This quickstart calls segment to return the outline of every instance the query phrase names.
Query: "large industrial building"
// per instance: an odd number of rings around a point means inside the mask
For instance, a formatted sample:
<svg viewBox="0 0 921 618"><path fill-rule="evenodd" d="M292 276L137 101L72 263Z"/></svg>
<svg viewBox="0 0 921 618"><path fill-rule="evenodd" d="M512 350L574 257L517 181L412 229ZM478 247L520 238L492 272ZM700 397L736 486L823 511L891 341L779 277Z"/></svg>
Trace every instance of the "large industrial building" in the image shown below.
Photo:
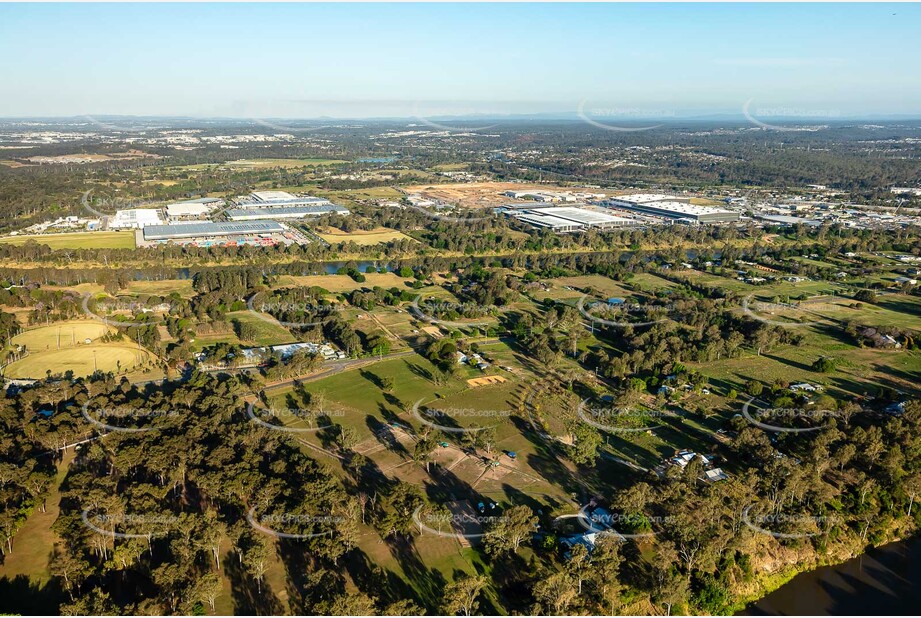
<svg viewBox="0 0 921 618"><path fill-rule="evenodd" d="M331 204L328 199L312 196L297 196L284 191L260 191L251 193L248 197L237 200L238 205L243 208L250 207L262 208L279 207L288 206L286 207L309 206Z"/></svg>
<svg viewBox="0 0 921 618"><path fill-rule="evenodd" d="M518 219L535 227L547 229L560 233L579 231L589 229L605 230L635 225L639 223L633 220L587 209L572 207L546 207L542 208L508 209L507 213Z"/></svg>
<svg viewBox="0 0 921 618"><path fill-rule="evenodd" d="M109 229L142 229L147 226L163 224L159 215L159 211L155 209L128 209L117 211L115 216L109 220L108 225Z"/></svg>
<svg viewBox="0 0 921 618"><path fill-rule="evenodd" d="M326 199L312 196L297 196L284 191L259 191L251 194L247 197L236 200L237 208L231 209L226 212L227 217L232 221L244 221L264 219L289 219L330 214L346 215L350 214L349 210Z"/></svg>
<svg viewBox="0 0 921 618"><path fill-rule="evenodd" d="M677 222L703 224L734 222L740 221L740 213L704 206L698 206L668 198L668 196L648 196L665 198L661 200L649 199L636 200L632 199L626 199L634 196L622 196L606 200L603 204L608 207L673 220Z"/></svg>
<svg viewBox="0 0 921 618"><path fill-rule="evenodd" d="M328 202L311 205L274 206L264 207L229 209L225 214L232 221L246 221L264 219L284 219L301 218L311 216L320 216L329 214L348 215L350 211L341 206Z"/></svg>
<svg viewBox="0 0 921 618"><path fill-rule="evenodd" d="M160 241L181 239L255 235L282 233L286 229L276 221L255 221L257 222L223 223L206 222L181 225L148 225L143 230L144 241Z"/></svg>
<svg viewBox="0 0 921 618"><path fill-rule="evenodd" d="M255 202L262 203L279 203L305 201L318 201L323 202L328 201L323 198L319 198L311 196L299 197L286 191L269 190L265 191L257 191L250 194L249 199Z"/></svg>
<svg viewBox="0 0 921 618"><path fill-rule="evenodd" d="M169 219L190 218L201 217L223 204L223 200L216 198L201 198L197 199L170 204L166 206L166 214Z"/></svg>

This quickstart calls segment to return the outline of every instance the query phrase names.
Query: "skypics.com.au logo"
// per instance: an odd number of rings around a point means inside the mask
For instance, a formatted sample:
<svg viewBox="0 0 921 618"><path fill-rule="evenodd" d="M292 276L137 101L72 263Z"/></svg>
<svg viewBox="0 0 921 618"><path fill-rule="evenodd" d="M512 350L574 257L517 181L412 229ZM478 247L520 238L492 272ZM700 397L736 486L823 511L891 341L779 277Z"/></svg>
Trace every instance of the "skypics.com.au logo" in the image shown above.
<svg viewBox="0 0 921 618"><path fill-rule="evenodd" d="M675 110L636 108L626 108L615 105L595 106L587 107L588 100L582 99L577 108L577 115L584 122L594 127L609 131L628 133L652 130L663 126L662 120L676 118ZM650 120L656 124L648 124Z"/></svg>
<svg viewBox="0 0 921 618"><path fill-rule="evenodd" d="M487 536L489 528L507 520L506 516L500 515L479 514L465 510L451 510L447 508L432 511L424 506L420 506L413 512L412 519L421 532L446 538L477 540Z"/></svg>
<svg viewBox="0 0 921 618"><path fill-rule="evenodd" d="M748 121L754 125L764 129L781 132L800 131L814 131L826 126L823 121L840 118L842 115L839 109L811 109L782 107L750 109L754 98L749 98L742 107L743 114ZM787 126L765 122L766 118L775 119L789 119L804 123L793 126ZM808 122L818 123L820 124L804 124Z"/></svg>
<svg viewBox="0 0 921 618"><path fill-rule="evenodd" d="M115 196L101 197L100 196L94 197L95 190L91 189L84 192L81 197L81 206L88 213L101 219L113 216L117 210L128 210L142 208L149 208L156 204L161 203L156 201L136 199L132 200Z"/></svg>
<svg viewBox="0 0 921 618"><path fill-rule="evenodd" d="M622 433L643 432L655 429L661 426L655 420L676 416L666 411L641 409L639 408L598 405L594 406L589 405L589 399L583 399L577 407L577 416L583 422L599 430L614 433Z"/></svg>
<svg viewBox="0 0 921 618"><path fill-rule="evenodd" d="M491 216L462 216L460 217L433 212L419 205L410 203L397 204L395 207L400 208L408 208L419 212L432 219L452 223L468 223L488 220L494 218Z"/></svg>
<svg viewBox="0 0 921 618"><path fill-rule="evenodd" d="M595 325L603 325L617 328L649 326L677 318L674 304L661 305L629 302L603 302L595 300L589 300L589 296L582 296L577 303L576 307L580 313Z"/></svg>
<svg viewBox="0 0 921 618"><path fill-rule="evenodd" d="M824 515L815 515L800 513L790 514L777 510L771 510L764 512L753 512L757 505L750 505L742 511L742 521L750 529L757 533L771 536L780 539L802 539L814 537L826 534L833 527L844 523L843 519L836 514Z"/></svg>
<svg viewBox="0 0 921 618"><path fill-rule="evenodd" d="M288 328L304 328L323 324L327 319L342 312L342 306L335 304L326 304L313 302L283 301L262 298L263 293L255 293L246 302L248 311L261 320L271 324L279 324ZM296 319L283 320L275 318L279 315L289 318L296 315Z"/></svg>
<svg viewBox="0 0 921 618"><path fill-rule="evenodd" d="M97 534L119 539L148 539L167 535L171 528L175 527L179 520L176 516L169 514L135 514L125 513L111 514L100 512L95 509L84 509L81 513L81 521L88 528Z"/></svg>
<svg viewBox="0 0 921 618"><path fill-rule="evenodd" d="M333 427L332 418L345 416L344 411L335 411L287 408L283 409L271 408L256 408L255 404L249 403L246 410L249 419L262 427L276 431L295 433L307 433L319 431ZM298 423L307 423L306 427L290 426ZM282 424L277 424L269 421L276 421Z"/></svg>
<svg viewBox="0 0 921 618"><path fill-rule="evenodd" d="M597 511L591 512L588 505L579 510L574 518L588 533L603 534L609 534L624 539L643 540L657 535L652 527L665 525L675 520L672 516L654 516L646 514L633 515L602 512Z"/></svg>
<svg viewBox="0 0 921 618"><path fill-rule="evenodd" d="M835 305L828 303L812 303L806 304L800 303L796 304L790 303L775 303L760 301L752 302L754 295L750 294L743 299L741 305L743 313L752 319L768 324L785 328L796 328L817 325L819 321L789 321L772 319L764 316L764 313L773 315L787 311L815 311L825 308L840 308Z"/></svg>
<svg viewBox="0 0 921 618"><path fill-rule="evenodd" d="M420 399L412 406L412 414L415 419L428 426L447 433L459 434L464 433L473 433L497 426L498 422L491 423L486 425L469 427L458 426L458 419L475 418L480 422L491 419L507 419L513 414L509 410L481 410L469 408L427 408L423 411L419 409L424 399Z"/></svg>
<svg viewBox="0 0 921 618"><path fill-rule="evenodd" d="M170 419L176 419L180 417L179 412L174 410L159 410L147 408L139 408L127 405L98 407L92 406L87 402L81 408L82 415L90 423L108 432L139 433L160 430L166 427Z"/></svg>
<svg viewBox="0 0 921 618"><path fill-rule="evenodd" d="M435 300L423 301L421 293L413 301L409 310L419 319L435 324L442 324L453 328L472 327L484 327L495 325L495 322L468 322L458 321L450 318L467 317L474 319L485 317L495 317L500 312L499 308L493 305L484 306L476 303L455 303ZM451 316L448 320L436 316L446 316Z"/></svg>
<svg viewBox="0 0 921 618"><path fill-rule="evenodd" d="M166 316L176 315L183 309L179 303L172 301L146 297L142 298L134 298L130 300L105 298L98 299L86 293L82 298L81 307L84 314L107 325L118 326L135 326L156 325L165 322ZM143 316L144 320L132 319L136 316Z"/></svg>
<svg viewBox="0 0 921 618"><path fill-rule="evenodd" d="M751 408L754 398L750 398L742 407L742 416L751 424L767 431L782 433L804 433L818 431L828 427L828 419L840 416L837 411L824 409L790 408L766 408L760 409L756 408L753 416ZM761 419L778 422L774 419L780 420L808 422L817 422L826 421L819 425L808 427L793 427L773 424L772 422L765 422Z"/></svg>
<svg viewBox="0 0 921 618"><path fill-rule="evenodd" d="M336 527L347 522L347 518L343 516L330 514L322 515L298 513L274 512L260 517L256 513L255 505L247 512L246 519L250 526L262 533L281 539L304 540L327 536L335 533Z"/></svg>

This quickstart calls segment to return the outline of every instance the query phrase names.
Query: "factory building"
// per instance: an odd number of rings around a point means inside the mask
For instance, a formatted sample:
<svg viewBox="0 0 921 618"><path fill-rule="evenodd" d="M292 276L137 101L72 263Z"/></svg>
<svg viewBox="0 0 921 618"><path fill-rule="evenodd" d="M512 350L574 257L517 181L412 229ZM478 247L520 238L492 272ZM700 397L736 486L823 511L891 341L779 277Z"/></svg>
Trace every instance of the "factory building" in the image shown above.
<svg viewBox="0 0 921 618"><path fill-rule="evenodd" d="M730 222L740 221L740 213L709 207L692 205L688 203L671 200L663 201L634 201L618 197L603 202L604 206L638 213L675 220L676 222L706 224Z"/></svg>
<svg viewBox="0 0 921 618"><path fill-rule="evenodd" d="M109 220L108 225L109 229L141 229L151 225L160 225L163 223L159 215L159 211L155 209L129 209L127 210L119 210L113 218Z"/></svg>
<svg viewBox="0 0 921 618"><path fill-rule="evenodd" d="M144 240L151 241L228 236L259 235L263 234L282 233L286 228L274 221L255 221L257 222L217 223L206 222L181 225L150 225L145 227L143 231Z"/></svg>
<svg viewBox="0 0 921 618"><path fill-rule="evenodd" d="M259 191L251 193L248 198L242 198L238 200L238 205L242 207L257 207L304 206L328 204L332 203L328 199L312 196L297 196L284 191Z"/></svg>
<svg viewBox="0 0 921 618"><path fill-rule="evenodd" d="M231 209L226 212L226 216L232 221L246 221L264 219L288 219L308 217L315 217L329 214L346 215L350 214L349 210L341 206L327 202L312 205L300 206L272 206L253 208L245 208Z"/></svg>
<svg viewBox="0 0 921 618"><path fill-rule="evenodd" d="M333 203L326 199L312 196L297 196L284 191L258 191L245 198L237 199L237 207L226 212L228 218L233 221L240 221L264 219L289 219L330 214L346 215L350 214L348 209Z"/></svg>
<svg viewBox="0 0 921 618"><path fill-rule="evenodd" d="M605 230L629 226L637 225L636 221L626 218L613 216L605 213L574 207L547 207L543 208L513 209L507 213L522 221L536 227L547 229L560 233L579 231L589 229Z"/></svg>
<svg viewBox="0 0 921 618"><path fill-rule="evenodd" d="M201 217L223 204L223 200L216 198L201 198L199 199L186 201L170 204L166 206L166 214L169 219L190 218Z"/></svg>

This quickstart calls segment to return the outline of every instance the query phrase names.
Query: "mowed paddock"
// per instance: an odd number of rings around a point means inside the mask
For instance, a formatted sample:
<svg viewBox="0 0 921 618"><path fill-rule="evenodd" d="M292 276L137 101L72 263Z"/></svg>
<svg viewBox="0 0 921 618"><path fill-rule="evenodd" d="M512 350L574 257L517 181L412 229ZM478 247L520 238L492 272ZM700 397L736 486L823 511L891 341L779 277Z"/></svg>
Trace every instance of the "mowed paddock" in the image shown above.
<svg viewBox="0 0 921 618"><path fill-rule="evenodd" d="M12 338L12 344L24 346L31 353L43 351L85 346L86 339L95 340L109 333L112 329L105 324L95 321L69 321L23 331Z"/></svg>
<svg viewBox="0 0 921 618"><path fill-rule="evenodd" d="M109 249L136 249L135 236L131 231L96 231L93 232L59 233L36 235L25 235L0 238L0 242L15 245L22 245L31 240L37 243L49 246L52 250L59 249L77 249L86 248Z"/></svg>
<svg viewBox="0 0 921 618"><path fill-rule="evenodd" d="M156 357L147 350L138 348L136 344L126 343L108 343L104 344L94 344L33 353L7 366L4 371L5 377L13 379L43 379L49 371L53 375L72 371L75 376L82 377L89 376L97 370L119 374L139 368L144 365L156 361Z"/></svg>
<svg viewBox="0 0 921 618"><path fill-rule="evenodd" d="M28 355L4 368L4 376L14 379L35 379L44 378L49 370L53 374L61 374L72 370L75 376L89 376L97 369L105 372L126 373L156 360L154 355L130 342L98 343L99 339L115 329L99 322L88 321L69 321L31 329L18 334L12 339L12 343L25 346ZM85 343L88 338L91 344Z"/></svg>
<svg viewBox="0 0 921 618"><path fill-rule="evenodd" d="M398 231L389 228L379 227L372 230L356 230L352 232L346 232L337 228L329 227L317 234L330 244L347 243L352 242L359 245L372 245L405 239L417 242L413 239Z"/></svg>

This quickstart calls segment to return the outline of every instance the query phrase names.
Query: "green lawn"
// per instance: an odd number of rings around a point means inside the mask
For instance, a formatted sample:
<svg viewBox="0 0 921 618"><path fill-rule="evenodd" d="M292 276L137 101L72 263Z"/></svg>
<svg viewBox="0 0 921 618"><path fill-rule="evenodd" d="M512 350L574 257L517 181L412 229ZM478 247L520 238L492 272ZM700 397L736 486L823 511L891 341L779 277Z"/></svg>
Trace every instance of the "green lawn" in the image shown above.
<svg viewBox="0 0 921 618"><path fill-rule="evenodd" d="M347 163L349 161L337 159L313 158L299 158L295 159L275 158L267 158L265 159L243 159L225 162L225 166L253 169L262 169L276 167L281 167L287 169L291 169L303 167L337 165Z"/></svg>
<svg viewBox="0 0 921 618"><path fill-rule="evenodd" d="M108 231L86 232L16 236L0 238L0 243L19 245L25 244L28 240L33 240L39 244L47 245L53 249L77 249L88 248L111 249L132 249L136 248L134 231L126 231Z"/></svg>
<svg viewBox="0 0 921 618"><path fill-rule="evenodd" d="M58 471L54 481L49 488L44 513L37 507L27 519L14 538L13 553L6 555L0 566L0 578L6 577L11 579L18 575L24 575L30 578L33 585L42 585L50 579L50 573L48 567L49 557L59 539L52 527L60 512L60 487L66 477L68 469L75 457L75 451L71 448L63 457L58 466Z"/></svg>
<svg viewBox="0 0 921 618"><path fill-rule="evenodd" d="M255 315L247 310L231 312L227 313L227 320L232 322L236 321L251 325L256 330L256 335L253 340L245 343L261 346L267 346L278 345L295 342L296 339L291 332L267 314Z"/></svg>
<svg viewBox="0 0 921 618"><path fill-rule="evenodd" d="M167 296L176 291L182 298L190 298L194 296L195 292L192 287L193 283L191 279L168 279L166 280L138 281L131 281L122 293L125 294L145 294L163 296Z"/></svg>

